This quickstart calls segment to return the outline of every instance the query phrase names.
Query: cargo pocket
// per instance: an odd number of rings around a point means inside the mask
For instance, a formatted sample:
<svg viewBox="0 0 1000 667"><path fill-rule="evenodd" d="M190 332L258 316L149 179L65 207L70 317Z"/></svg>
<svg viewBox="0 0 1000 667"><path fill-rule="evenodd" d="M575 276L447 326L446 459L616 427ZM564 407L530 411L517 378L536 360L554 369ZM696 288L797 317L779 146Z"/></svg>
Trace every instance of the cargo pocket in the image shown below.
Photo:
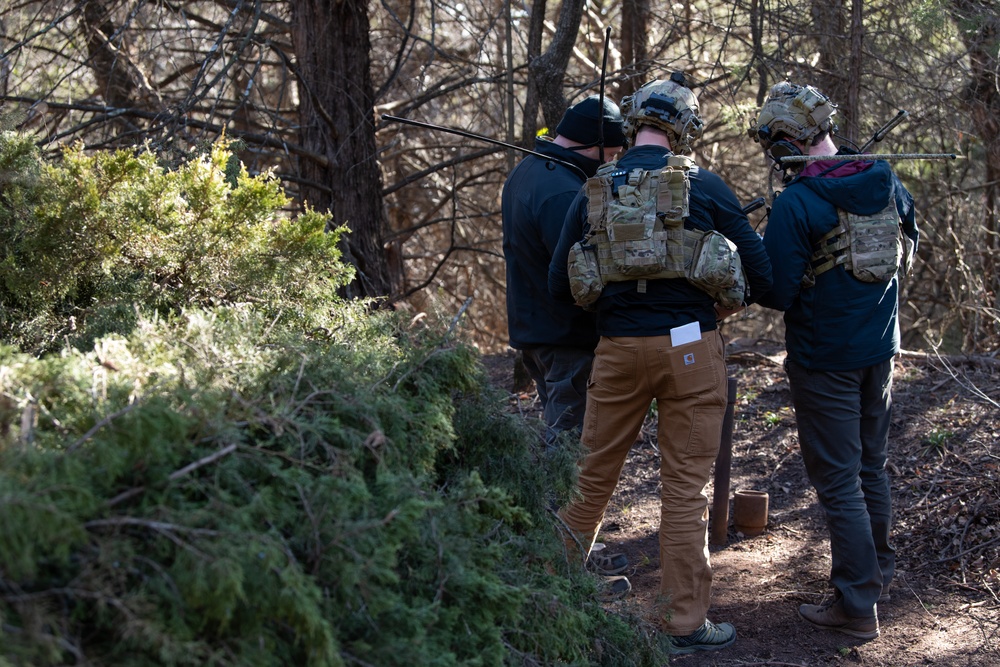
<svg viewBox="0 0 1000 667"><path fill-rule="evenodd" d="M693 409L691 431L688 440L687 454L694 456L707 456L713 459L717 456L721 446L722 428L724 416L724 408L713 406L700 406Z"/></svg>

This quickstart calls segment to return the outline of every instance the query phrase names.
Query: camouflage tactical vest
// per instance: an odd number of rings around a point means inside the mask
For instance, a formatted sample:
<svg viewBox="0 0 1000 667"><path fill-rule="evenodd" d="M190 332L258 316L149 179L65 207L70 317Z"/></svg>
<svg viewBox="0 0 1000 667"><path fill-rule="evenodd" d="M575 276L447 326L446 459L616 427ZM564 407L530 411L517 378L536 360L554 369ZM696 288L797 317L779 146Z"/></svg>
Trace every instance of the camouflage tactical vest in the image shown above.
<svg viewBox="0 0 1000 667"><path fill-rule="evenodd" d="M604 164L585 186L588 202L588 222L590 230L586 238L572 247L568 262L570 284L577 304L585 307L594 304L608 282L636 280L638 292L644 293L648 279L684 278L709 294L724 307L733 308L744 302L745 279L736 246L718 231L686 230L683 221L689 214L689 170L694 165L690 159L682 156L670 156L666 167L654 170L634 169L630 171L618 169L615 162Z"/></svg>
<svg viewBox="0 0 1000 667"><path fill-rule="evenodd" d="M839 224L814 244L814 253L811 258L811 269L804 282L807 287L813 285L815 276L841 265L854 277L864 282L887 282L898 273L906 275L909 271L914 249L913 241L903 233L901 220L896 209L895 197L891 195L889 206L874 215L862 216L838 209Z"/></svg>

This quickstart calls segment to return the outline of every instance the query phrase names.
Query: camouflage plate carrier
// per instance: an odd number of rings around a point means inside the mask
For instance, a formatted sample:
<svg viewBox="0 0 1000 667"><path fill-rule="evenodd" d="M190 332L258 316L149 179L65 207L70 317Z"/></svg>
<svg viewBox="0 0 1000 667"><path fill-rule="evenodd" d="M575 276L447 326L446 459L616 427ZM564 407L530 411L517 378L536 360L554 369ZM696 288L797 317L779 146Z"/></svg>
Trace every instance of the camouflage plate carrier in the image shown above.
<svg viewBox="0 0 1000 667"><path fill-rule="evenodd" d="M723 307L734 308L742 304L745 292L745 278L736 245L717 231L686 230L683 221L689 214L689 172L694 162L684 156L669 156L667 167L657 170L619 170L615 162L604 164L585 186L589 202L588 214L589 234L571 249L568 261L568 272L574 299L578 305L589 307L597 300L608 282L638 280L637 291L644 293L648 279L684 278L710 295ZM620 183L615 194L614 183L617 178Z"/></svg>
<svg viewBox="0 0 1000 667"><path fill-rule="evenodd" d="M874 215L862 216L838 209L839 224L815 243L810 268L802 284L808 288L815 284L815 277L839 265L860 281L872 283L889 281L897 272L905 275L909 272L914 250L914 242L903 233L901 220L898 213L893 192L888 206Z"/></svg>

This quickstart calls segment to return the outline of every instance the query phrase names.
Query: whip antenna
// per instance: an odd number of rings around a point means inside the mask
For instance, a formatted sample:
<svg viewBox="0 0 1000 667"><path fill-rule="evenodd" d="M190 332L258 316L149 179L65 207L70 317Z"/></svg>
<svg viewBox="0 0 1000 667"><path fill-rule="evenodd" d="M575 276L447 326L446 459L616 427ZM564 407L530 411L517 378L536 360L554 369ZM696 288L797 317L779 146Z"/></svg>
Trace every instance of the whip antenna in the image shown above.
<svg viewBox="0 0 1000 667"><path fill-rule="evenodd" d="M891 130L910 114L905 110L900 110L895 117L894 117L878 130L874 134L861 148L859 152L864 153L873 143L880 142L888 133Z"/></svg>
<svg viewBox="0 0 1000 667"><path fill-rule="evenodd" d="M611 27L607 26L605 32L605 37L599 91L598 137L599 159L602 165L604 162L604 110L605 88L606 73Z"/></svg>
<svg viewBox="0 0 1000 667"><path fill-rule="evenodd" d="M545 160L558 163L582 174L586 180L586 175L580 167L569 162L535 151L512 144L459 129L436 125L429 123L390 115L381 114L382 120L401 123L432 130L444 132L484 142L498 146L515 150L541 158Z"/></svg>
<svg viewBox="0 0 1000 667"><path fill-rule="evenodd" d="M788 156L777 158L777 162L782 165L793 163L801 163L819 161L871 161L882 160L886 161L899 160L954 160L959 158L958 154L950 153L933 154L915 153L909 154L902 153L898 154L854 154L832 155L810 155Z"/></svg>

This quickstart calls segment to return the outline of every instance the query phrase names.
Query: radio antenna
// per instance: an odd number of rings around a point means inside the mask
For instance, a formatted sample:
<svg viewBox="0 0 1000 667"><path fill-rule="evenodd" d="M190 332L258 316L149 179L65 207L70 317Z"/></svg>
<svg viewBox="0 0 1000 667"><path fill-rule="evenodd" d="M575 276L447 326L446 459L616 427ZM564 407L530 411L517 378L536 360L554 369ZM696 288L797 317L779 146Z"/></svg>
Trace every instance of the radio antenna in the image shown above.
<svg viewBox="0 0 1000 667"><path fill-rule="evenodd" d="M599 159L602 165L605 160L604 149L605 145L604 138L604 110L605 88L607 62L611 27L607 26L605 32L605 37L599 91L598 137Z"/></svg>
<svg viewBox="0 0 1000 667"><path fill-rule="evenodd" d="M863 153L870 148L872 144L882 141L887 134L891 130L910 114L905 110L899 110L896 116L895 116L882 127L874 133L874 135L860 148L859 152Z"/></svg>
<svg viewBox="0 0 1000 667"><path fill-rule="evenodd" d="M382 120L401 123L432 130L444 132L484 142L506 148L512 149L550 161L561 164L581 174L586 180L587 176L580 167L570 162L519 146L459 129L436 125L429 123L385 114L381 115Z"/></svg>

